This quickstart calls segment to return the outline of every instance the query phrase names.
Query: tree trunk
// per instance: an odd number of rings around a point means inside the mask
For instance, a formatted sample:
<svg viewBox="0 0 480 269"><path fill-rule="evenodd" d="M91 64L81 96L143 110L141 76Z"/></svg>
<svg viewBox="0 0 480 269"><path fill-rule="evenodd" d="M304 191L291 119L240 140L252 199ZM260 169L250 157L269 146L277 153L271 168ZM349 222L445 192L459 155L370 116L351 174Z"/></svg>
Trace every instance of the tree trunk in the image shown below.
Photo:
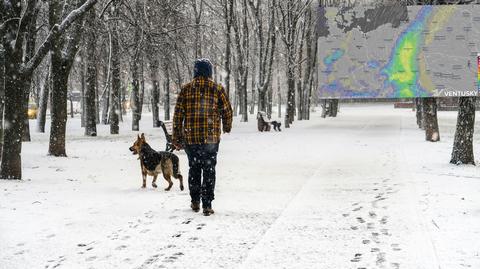
<svg viewBox="0 0 480 269"><path fill-rule="evenodd" d="M164 119L165 121L169 121L170 119L170 77L168 68L165 68L165 76L164 88L165 92L164 109Z"/></svg>
<svg viewBox="0 0 480 269"><path fill-rule="evenodd" d="M5 179L14 179L18 180L22 179L21 159L22 141L21 143L24 124L24 113L20 113L17 111L23 111L24 107L24 95L18 93L23 93L25 86L25 79L16 67L21 65L22 59L22 52L12 53L8 53L7 51L5 59L5 67L5 103L4 118L7 126L4 130L4 141L2 153L2 161L1 165L0 178Z"/></svg>
<svg viewBox="0 0 480 269"><path fill-rule="evenodd" d="M286 121L285 128L290 128L290 124L294 123L293 122L293 118L295 113L295 76L294 67L292 66L288 66L287 69L287 83L288 87L287 100L287 112L285 116L288 120Z"/></svg>
<svg viewBox="0 0 480 269"><path fill-rule="evenodd" d="M228 96L230 97L231 79L231 61L232 47L231 32L232 24L231 20L233 15L233 5L234 1L232 0L227 0L229 1L225 1L224 13L226 24L226 31L225 33L226 37L226 41L225 64L225 69L226 73L225 82L225 88Z"/></svg>
<svg viewBox="0 0 480 269"><path fill-rule="evenodd" d="M95 11L92 7L92 10L87 14L88 18L86 21L86 26L88 27L88 31L86 34L86 50L84 54L86 63L86 79L85 100L84 108L85 110L85 135L94 137L97 136L97 124L98 110L97 79L97 71L95 50L96 48L96 35L94 30L95 26Z"/></svg>
<svg viewBox="0 0 480 269"><path fill-rule="evenodd" d="M30 127L28 113L29 108L29 104L31 85L31 79L26 79L24 89L24 97L23 110L25 115L24 116L23 128L22 137L22 142L31 142Z"/></svg>
<svg viewBox="0 0 480 269"><path fill-rule="evenodd" d="M5 102L4 104L5 94L5 75L4 68L5 64L4 57L4 52L3 47L0 43L0 161L1 163L1 159L3 144L4 123L4 108Z"/></svg>
<svg viewBox="0 0 480 269"><path fill-rule="evenodd" d="M51 128L49 148L49 155L60 157L66 157L66 148L65 150L66 136L67 110L68 88L68 80L70 68L67 65L60 57L60 52L56 52L51 54L52 76L52 91L51 114Z"/></svg>
<svg viewBox="0 0 480 269"><path fill-rule="evenodd" d="M51 123L51 129L49 145L49 155L59 157L66 157L66 136L67 112L68 85L70 72L75 60L75 57L78 51L83 31L83 23L81 18L72 28L69 33L64 36L53 41L51 52L52 82ZM61 20L58 16L60 10L56 3L49 7L53 8L49 12L49 21L51 28ZM83 4L84 0L77 2L77 5Z"/></svg>
<svg viewBox="0 0 480 269"><path fill-rule="evenodd" d="M26 81L31 74L25 75L21 73L18 67L23 63L23 37L19 37L16 42L21 42L12 45L18 32L18 24L13 21L5 24L5 32L2 38L4 53L4 79L5 97L4 120L5 127L4 134L0 173L0 178L22 180L22 165L21 163L22 137L25 113L22 113L24 108L24 92ZM10 18L21 17L21 2L18 2L18 7L10 6Z"/></svg>
<svg viewBox="0 0 480 269"><path fill-rule="evenodd" d="M242 83L243 95L242 94L243 102L243 107L242 122L248 122L248 113L249 115L248 106L248 94L247 90L248 76L248 71L245 70L244 72L245 72ZM246 66L245 68L247 68Z"/></svg>
<svg viewBox="0 0 480 269"><path fill-rule="evenodd" d="M474 153L473 148L473 142L475 122L476 104L476 97L461 97L459 101L459 107L457 123L457 128L456 130L452 156L450 163L459 165L462 164L470 164L475 165Z"/></svg>
<svg viewBox="0 0 480 269"><path fill-rule="evenodd" d="M121 114L120 99L121 84L120 61L120 50L118 34L115 26L112 31L111 46L111 53L112 57L111 70L112 79L110 101L111 99L110 118L110 133L113 135L119 134L119 114Z"/></svg>
<svg viewBox="0 0 480 269"><path fill-rule="evenodd" d="M426 140L432 142L436 142L440 141L440 135L437 116L437 106L436 99L432 97L428 97L430 98L423 98L422 103L423 101L422 107L423 105L423 115L425 126L426 136Z"/></svg>
<svg viewBox="0 0 480 269"><path fill-rule="evenodd" d="M331 99L333 100L329 100L330 104L330 115L328 116L333 117L335 117L333 118L337 117L338 113L339 101L338 99Z"/></svg>
<svg viewBox="0 0 480 269"><path fill-rule="evenodd" d="M160 118L159 115L160 108L159 110L160 96L160 88L159 81L157 80L152 80L153 85L152 92L152 104L153 126L154 128L158 128L160 127L159 122Z"/></svg>
<svg viewBox="0 0 480 269"><path fill-rule="evenodd" d="M70 95L68 98L70 102L70 112L71 118L74 118L74 109L73 100L73 96Z"/></svg>
<svg viewBox="0 0 480 269"><path fill-rule="evenodd" d="M273 86L274 85L270 84L269 87L267 95L268 95L267 102L267 116L269 120L272 118L273 110Z"/></svg>
<svg viewBox="0 0 480 269"><path fill-rule="evenodd" d="M139 101L139 109L138 113L139 121L142 119L143 109L144 100L145 90L144 70L144 67L143 58L141 58L140 65L140 82Z"/></svg>
<svg viewBox="0 0 480 269"><path fill-rule="evenodd" d="M266 92L262 91L259 91L259 96L258 101L259 113L260 111L264 112L268 112L266 110L267 107Z"/></svg>
<svg viewBox="0 0 480 269"><path fill-rule="evenodd" d="M109 85L104 94L102 108L102 121L101 121L103 125L108 125L109 123L108 116L110 104L110 92L111 90Z"/></svg>
<svg viewBox="0 0 480 269"><path fill-rule="evenodd" d="M100 107L99 92L98 81L96 77L95 82L95 106L96 112L95 116L96 120L96 124L100 124L101 123L100 119Z"/></svg>
<svg viewBox="0 0 480 269"><path fill-rule="evenodd" d="M253 60L251 76L251 100L249 113L252 115L253 115L255 111L256 97L256 75L257 77L256 69L257 63L256 65L255 60ZM257 46L255 43L254 47L253 58L259 57L257 54ZM266 112L265 107L265 105L262 110L262 111ZM256 38L253 39L255 40L254 42L256 43ZM265 94L263 94L263 95L265 99ZM260 95L260 90L259 93Z"/></svg>
<svg viewBox="0 0 480 269"><path fill-rule="evenodd" d="M80 70L81 94L81 127L85 129L86 121L86 71L86 64L85 66L86 58L86 54L84 50L82 53L81 59Z"/></svg>
<svg viewBox="0 0 480 269"><path fill-rule="evenodd" d="M326 118L329 114L329 103L327 99L323 99L321 100L322 112L321 117L324 118Z"/></svg>
<svg viewBox="0 0 480 269"><path fill-rule="evenodd" d="M425 129L424 125L423 110L422 102L421 98L416 98L415 100L416 114L417 124L419 128L423 130Z"/></svg>
<svg viewBox="0 0 480 269"><path fill-rule="evenodd" d="M158 59L154 58L152 58L150 62L150 77L152 82L151 99L152 111L153 127L156 128L160 127L159 124L159 120L160 120L159 116L160 90L159 80L158 79L159 63Z"/></svg>
<svg viewBox="0 0 480 269"><path fill-rule="evenodd" d="M278 93L278 118L281 118L282 116L282 106L281 93L280 88L279 86Z"/></svg>
<svg viewBox="0 0 480 269"><path fill-rule="evenodd" d="M48 70L45 76L44 84L43 84L41 93L37 118L37 131L41 133L45 133L46 115L50 94L51 82L50 77L51 79L51 69L52 68L48 67Z"/></svg>
<svg viewBox="0 0 480 269"><path fill-rule="evenodd" d="M132 87L132 100L131 104L132 114L132 131L139 131L140 111L140 83L139 79L138 68L136 71L132 72L133 76ZM137 65L135 62L133 65ZM138 67L134 67L135 69Z"/></svg>
<svg viewBox="0 0 480 269"><path fill-rule="evenodd" d="M24 125L22 137L22 142L29 142L31 141L29 120L28 113L30 97L30 93L32 86L32 76L30 75L25 78L25 87L23 92L24 94ZM29 23L28 31L25 37L25 50L24 61L25 63L29 62L31 58L33 58L35 53L36 39L36 19L37 15L34 15Z"/></svg>

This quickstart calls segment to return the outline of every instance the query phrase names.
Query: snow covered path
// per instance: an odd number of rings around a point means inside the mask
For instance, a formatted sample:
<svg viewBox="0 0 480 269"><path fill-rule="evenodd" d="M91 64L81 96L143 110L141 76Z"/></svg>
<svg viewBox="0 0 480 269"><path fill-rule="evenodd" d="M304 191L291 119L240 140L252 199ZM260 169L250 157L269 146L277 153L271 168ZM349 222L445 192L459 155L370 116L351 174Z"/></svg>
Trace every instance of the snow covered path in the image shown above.
<svg viewBox="0 0 480 269"><path fill-rule="evenodd" d="M406 110L393 110L392 105L356 106L343 107L338 119L321 119L314 113L312 121L295 123L294 128L280 133L256 133L254 121L247 124L236 122L234 133L223 138L218 169L217 198L214 202L215 215L207 218L189 211L189 193L179 191L177 181L171 193L150 188L142 191L138 161L127 151L136 134L124 131L130 124L127 118L120 137L108 137L106 128L101 127L99 138L83 138L77 119L69 122L68 159L46 157L48 135L33 134L33 142L25 145L24 163L26 180L22 182L0 182L0 268L327 268L413 268L480 268L480 167L457 167L448 164L454 132L456 113L442 112L440 116L442 142L435 144L423 142L423 134L415 126L414 112ZM147 115L142 123L143 129L154 148L163 149L163 133L150 127L150 120ZM183 175L188 173L185 153L180 153ZM476 135L476 156L480 156L478 149L480 138Z"/></svg>

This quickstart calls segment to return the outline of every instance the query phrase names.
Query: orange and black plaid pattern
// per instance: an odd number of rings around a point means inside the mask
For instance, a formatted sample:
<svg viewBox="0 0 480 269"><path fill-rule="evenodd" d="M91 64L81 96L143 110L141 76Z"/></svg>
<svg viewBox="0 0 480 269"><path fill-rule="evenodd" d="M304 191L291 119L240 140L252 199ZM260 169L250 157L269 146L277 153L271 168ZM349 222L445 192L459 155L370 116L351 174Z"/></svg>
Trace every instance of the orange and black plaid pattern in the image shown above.
<svg viewBox="0 0 480 269"><path fill-rule="evenodd" d="M187 145L198 144L212 144L220 142L221 130L221 121L223 125L223 132L230 132L232 127L232 108L223 86L210 79L199 77L182 87L175 107L173 123L173 141L180 144L183 140Z"/></svg>

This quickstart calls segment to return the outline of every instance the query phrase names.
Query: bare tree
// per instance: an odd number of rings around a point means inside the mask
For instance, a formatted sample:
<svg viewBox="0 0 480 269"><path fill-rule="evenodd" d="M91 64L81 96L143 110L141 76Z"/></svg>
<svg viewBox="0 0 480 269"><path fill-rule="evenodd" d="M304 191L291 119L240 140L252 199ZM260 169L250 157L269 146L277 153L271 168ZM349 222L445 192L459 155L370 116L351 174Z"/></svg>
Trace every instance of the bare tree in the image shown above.
<svg viewBox="0 0 480 269"><path fill-rule="evenodd" d="M36 25L38 14L40 9L36 8L29 19L27 32L25 38L25 44L24 63L28 63L29 60L34 56L37 36L37 29ZM31 142L29 121L28 114L29 103L30 97L30 93L32 86L32 80L33 76L26 79L25 82L23 94L24 94L24 124L22 136L22 142ZM36 5L38 1L34 0L33 1Z"/></svg>
<svg viewBox="0 0 480 269"><path fill-rule="evenodd" d="M0 43L0 163L1 161L1 154L3 146L4 121L4 109L5 89L5 73L4 64L5 66L4 57L4 53L3 44Z"/></svg>
<svg viewBox="0 0 480 269"><path fill-rule="evenodd" d="M194 46L195 52L195 58L197 59L201 57L202 57L202 47L203 43L202 40L201 25L201 21L204 8L204 0L191 0L192 7L194 12L195 28L195 42Z"/></svg>
<svg viewBox="0 0 480 269"><path fill-rule="evenodd" d="M119 121L121 113L121 91L120 56L120 52L119 37L117 22L113 21L114 22L110 22L109 31L110 38L111 62L110 68L111 78L111 83L110 100L111 100L109 120L110 124L110 134L119 134ZM112 4L112 17L118 17L118 8L116 4Z"/></svg>
<svg viewBox="0 0 480 269"><path fill-rule="evenodd" d="M5 52L5 73L5 121L8 122L10 128L5 129L4 134L4 141L2 153L2 160L0 172L0 178L9 179L22 179L21 158L22 145L21 141L23 130L25 113L24 112L24 94L17 94L24 91L26 81L31 79L33 72L53 46L54 41L62 36L65 31L79 18L98 1L96 0L88 0L82 5L70 13L62 20L53 25L44 42L39 47L33 57L27 62L23 62L25 38L25 36L29 28L28 23L38 7L35 1L27 1L26 6L22 0L13 0L0 2L0 16L4 22L0 27L0 34Z"/></svg>
<svg viewBox="0 0 480 269"><path fill-rule="evenodd" d="M158 76L159 76L159 65L160 65L159 61L157 57L151 57L150 60L150 75L152 84L151 95L152 114L153 122L153 127L156 128L160 127L159 122L159 114L160 92L160 84ZM154 51L153 49L152 52Z"/></svg>
<svg viewBox="0 0 480 269"><path fill-rule="evenodd" d="M95 31L96 25L96 18L95 9L93 8L88 12L88 17L86 21L86 27L88 31L86 34L85 58L86 66L86 75L85 82L86 85L84 101L85 117L85 136L97 136L97 130L96 126L97 122L97 109L96 105L97 89L97 78L96 51L96 35Z"/></svg>
<svg viewBox="0 0 480 269"><path fill-rule="evenodd" d="M287 109L285 117L285 127L289 128L294 119L295 113L295 82L297 65L299 60L298 57L298 52L299 29L300 23L299 23L310 6L311 0L287 0L278 2L277 9L280 15L279 20L281 38L285 47L286 67L286 73L288 90L287 97Z"/></svg>
<svg viewBox="0 0 480 269"><path fill-rule="evenodd" d="M256 41L256 49L258 53L257 57L258 61L256 62L258 73L256 74L258 81L257 85L258 89L258 111L267 111L267 93L272 85L272 75L274 56L276 49L276 34L275 23L276 21L275 12L271 12L276 6L276 0L270 0L265 4L260 0L249 0L249 5L252 11L255 24ZM266 16L268 21L263 21ZM263 26L267 23L267 27Z"/></svg>
<svg viewBox="0 0 480 269"><path fill-rule="evenodd" d="M60 157L66 156L66 134L67 112L68 83L69 79L70 71L73 65L83 31L83 21L81 17L66 34L66 35L53 40L52 45L50 59L51 57L52 79L52 92L51 115L52 122L51 127L49 149L49 155ZM49 5L49 20L50 28L52 28L62 20L66 18L69 14L67 12L75 8L79 8L85 1L78 2L78 6L74 7L66 2L62 8L57 0L50 0Z"/></svg>
<svg viewBox="0 0 480 269"><path fill-rule="evenodd" d="M170 103L170 68L169 68L167 63L165 63L169 60L164 60L163 68L163 72L165 76L164 81L164 90L165 94L164 99L164 119L167 121L171 120L170 119Z"/></svg>
<svg viewBox="0 0 480 269"><path fill-rule="evenodd" d="M422 118L424 119L424 124L426 135L426 140L430 142L436 142L440 141L440 135L437 114L437 102L436 98L431 97L427 98L422 99L423 114Z"/></svg>
<svg viewBox="0 0 480 269"><path fill-rule="evenodd" d="M236 0L234 7L233 26L235 34L235 42L237 63L236 68L236 85L237 95L240 102L240 113L242 116L242 122L248 122L248 95L247 91L248 75L249 46L249 34L248 11L247 0Z"/></svg>
<svg viewBox="0 0 480 269"><path fill-rule="evenodd" d="M451 164L470 164L475 165L475 161L473 147L473 139L475 122L476 104L476 97L461 97L459 101L459 109L457 122L457 126L451 160Z"/></svg>
<svg viewBox="0 0 480 269"><path fill-rule="evenodd" d="M39 105L37 119L37 131L41 133L45 133L46 116L48 105L50 94L51 82L50 77L51 71L50 64L48 64L47 68L47 72L45 73L44 82L41 89Z"/></svg>

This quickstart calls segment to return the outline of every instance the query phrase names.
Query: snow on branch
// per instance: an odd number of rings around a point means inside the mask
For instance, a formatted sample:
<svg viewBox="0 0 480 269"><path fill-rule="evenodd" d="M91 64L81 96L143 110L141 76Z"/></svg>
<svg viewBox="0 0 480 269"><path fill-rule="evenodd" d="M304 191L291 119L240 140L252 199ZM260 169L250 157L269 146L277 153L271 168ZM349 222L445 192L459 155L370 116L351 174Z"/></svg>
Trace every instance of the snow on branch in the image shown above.
<svg viewBox="0 0 480 269"><path fill-rule="evenodd" d="M83 5L78 8L74 10L59 24L54 25L43 44L39 48L32 59L24 66L22 72L27 73L32 72L42 61L51 48L52 42L54 40L64 33L74 22L82 16L94 6L99 0L87 0Z"/></svg>

